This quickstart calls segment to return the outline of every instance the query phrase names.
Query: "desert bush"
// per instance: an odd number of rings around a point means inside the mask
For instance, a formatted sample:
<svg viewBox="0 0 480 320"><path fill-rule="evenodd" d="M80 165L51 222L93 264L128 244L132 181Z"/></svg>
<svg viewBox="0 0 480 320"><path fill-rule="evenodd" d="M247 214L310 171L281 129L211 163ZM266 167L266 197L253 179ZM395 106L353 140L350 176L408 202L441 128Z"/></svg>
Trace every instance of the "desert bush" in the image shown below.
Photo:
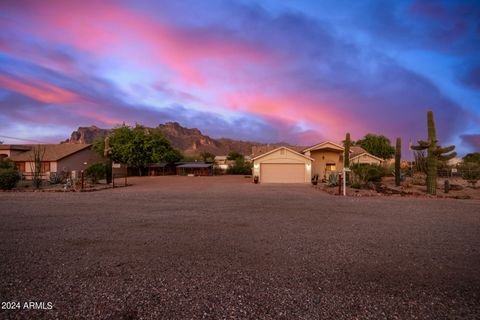
<svg viewBox="0 0 480 320"><path fill-rule="evenodd" d="M368 182L380 182L385 175L385 169L381 166L377 165L365 164L360 164L356 163L351 166L351 169L353 173L353 184L358 183L363 186Z"/></svg>
<svg viewBox="0 0 480 320"><path fill-rule="evenodd" d="M337 186L338 186L338 183L339 177L337 173L331 173L328 177L327 181L327 185L332 187Z"/></svg>
<svg viewBox="0 0 480 320"><path fill-rule="evenodd" d="M426 174L421 173L419 174L417 173L412 176L412 178L411 182L413 185L424 186L426 185Z"/></svg>
<svg viewBox="0 0 480 320"><path fill-rule="evenodd" d="M386 163L385 161L385 163L381 165L384 171L384 175L387 176L394 176L395 174L395 164L393 163Z"/></svg>
<svg viewBox="0 0 480 320"><path fill-rule="evenodd" d="M21 177L14 163L10 161L2 160L0 162L0 189L5 190L9 190L14 188L19 181L20 181Z"/></svg>
<svg viewBox="0 0 480 320"><path fill-rule="evenodd" d="M65 179L65 176L66 175L53 172L53 173L50 174L49 179L49 183L53 185L55 184L59 184L64 183Z"/></svg>
<svg viewBox="0 0 480 320"><path fill-rule="evenodd" d="M91 183L94 184L98 183L99 180L105 178L106 174L105 164L100 163L89 166L85 171L85 177L90 180Z"/></svg>
<svg viewBox="0 0 480 320"><path fill-rule="evenodd" d="M460 169L462 173L462 178L472 185L472 187L475 187L479 179L480 181L480 165L475 163L465 163L460 166Z"/></svg>
<svg viewBox="0 0 480 320"><path fill-rule="evenodd" d="M235 164L228 167L226 172L227 174L240 175L251 175L252 173L252 168L250 163L245 162L242 158L239 158L235 160Z"/></svg>

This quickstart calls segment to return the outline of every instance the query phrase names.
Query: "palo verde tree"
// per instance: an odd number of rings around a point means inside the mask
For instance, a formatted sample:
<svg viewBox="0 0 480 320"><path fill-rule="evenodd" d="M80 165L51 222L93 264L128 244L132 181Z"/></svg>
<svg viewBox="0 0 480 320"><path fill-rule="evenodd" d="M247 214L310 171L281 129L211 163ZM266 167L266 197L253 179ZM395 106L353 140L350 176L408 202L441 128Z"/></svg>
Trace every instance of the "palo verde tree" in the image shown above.
<svg viewBox="0 0 480 320"><path fill-rule="evenodd" d="M396 141L395 160L395 182L396 186L400 186L401 178L401 174L400 176L401 170L401 165L400 167L401 157L401 138L399 137L397 137Z"/></svg>
<svg viewBox="0 0 480 320"><path fill-rule="evenodd" d="M140 176L145 167L152 163L163 162L172 163L181 160L183 156L180 151L174 148L169 140L162 135L157 129L149 129L137 124L134 128L124 125L120 127L113 129L109 137L108 142L112 161L123 163L138 168ZM104 156L105 144L105 140L99 139L92 148L99 154Z"/></svg>
<svg viewBox="0 0 480 320"><path fill-rule="evenodd" d="M419 140L417 146L412 146L412 150L427 150L427 158L426 162L427 170L427 193L432 195L436 195L437 181L437 171L438 161L447 161L455 157L458 154L455 152L451 152L455 149L454 145L446 147L442 147L436 144L438 143L436 134L436 130L434 120L434 116L433 111L429 110L427 114L428 139L427 141Z"/></svg>

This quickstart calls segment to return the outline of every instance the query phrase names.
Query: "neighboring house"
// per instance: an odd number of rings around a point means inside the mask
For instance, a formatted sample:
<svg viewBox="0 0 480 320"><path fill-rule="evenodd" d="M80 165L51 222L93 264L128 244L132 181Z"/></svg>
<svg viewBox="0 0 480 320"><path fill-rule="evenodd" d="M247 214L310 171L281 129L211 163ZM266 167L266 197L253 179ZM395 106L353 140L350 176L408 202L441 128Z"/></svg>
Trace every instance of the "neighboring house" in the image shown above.
<svg viewBox="0 0 480 320"><path fill-rule="evenodd" d="M464 159L456 157L447 161L447 165L450 166L454 167L462 163ZM1 148L1 144L0 146Z"/></svg>
<svg viewBox="0 0 480 320"><path fill-rule="evenodd" d="M32 148L30 146L22 145L21 145L20 145L0 144L0 159L8 158L20 153L27 151L28 151Z"/></svg>
<svg viewBox="0 0 480 320"><path fill-rule="evenodd" d="M231 161L226 159L229 157L227 156L216 156L214 160L214 163L215 167L221 170L226 171Z"/></svg>
<svg viewBox="0 0 480 320"><path fill-rule="evenodd" d="M176 166L176 171L177 175L185 175L206 176L210 176L214 174L213 169L213 164L209 163L201 163L195 162L197 163L186 163L180 164Z"/></svg>
<svg viewBox="0 0 480 320"><path fill-rule="evenodd" d="M375 156L369 153L365 150L362 148L358 146L351 146L350 149L350 164L358 163L365 164L370 164L379 165L383 163L384 159Z"/></svg>
<svg viewBox="0 0 480 320"><path fill-rule="evenodd" d="M152 176L176 175L176 165L171 163L155 163L148 165L148 176Z"/></svg>
<svg viewBox="0 0 480 320"><path fill-rule="evenodd" d="M253 177L257 176L260 183L306 183L310 182L312 174L312 162L315 160L310 157L300 153L287 147L280 147L252 158L253 164Z"/></svg>
<svg viewBox="0 0 480 320"><path fill-rule="evenodd" d="M102 158L93 151L90 144L42 144L38 145L23 145L23 152L17 152L9 157L10 160L14 161L25 179L31 178L35 170L34 151L37 147L43 154L41 165L41 170L43 178L47 178L52 173L70 173L73 171L80 171L85 169L91 165L96 163L103 162Z"/></svg>

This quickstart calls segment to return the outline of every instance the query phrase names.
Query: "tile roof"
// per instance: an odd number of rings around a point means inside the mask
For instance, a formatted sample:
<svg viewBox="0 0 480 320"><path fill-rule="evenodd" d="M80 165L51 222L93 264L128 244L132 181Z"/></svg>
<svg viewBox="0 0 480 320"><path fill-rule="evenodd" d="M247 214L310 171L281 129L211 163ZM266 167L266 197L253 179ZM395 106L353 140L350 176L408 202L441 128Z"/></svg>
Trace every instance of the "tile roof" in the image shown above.
<svg viewBox="0 0 480 320"><path fill-rule="evenodd" d="M75 153L80 151L91 147L91 144L42 144L38 145L28 145L33 149L12 156L10 159L14 161L33 161L34 155L34 148L38 147L44 150L43 161L57 161L62 159Z"/></svg>
<svg viewBox="0 0 480 320"><path fill-rule="evenodd" d="M361 147L359 146L350 146L350 158L352 158L364 153L369 153Z"/></svg>

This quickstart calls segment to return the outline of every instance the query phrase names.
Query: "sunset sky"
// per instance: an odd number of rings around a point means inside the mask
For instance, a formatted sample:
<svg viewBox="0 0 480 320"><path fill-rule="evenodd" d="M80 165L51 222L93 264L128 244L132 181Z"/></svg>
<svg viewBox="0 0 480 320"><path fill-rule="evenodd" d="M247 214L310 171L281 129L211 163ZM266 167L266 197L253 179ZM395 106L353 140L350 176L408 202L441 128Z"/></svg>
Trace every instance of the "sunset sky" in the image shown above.
<svg viewBox="0 0 480 320"><path fill-rule="evenodd" d="M408 141L426 138L426 111L434 110L440 144L456 144L460 154L480 149L480 4L476 1L218 1L17 1L3 0L0 4L0 137L6 143L26 143L11 137L47 142L60 142L79 126L111 127L122 123L152 126L174 120L187 127L196 127L209 136L268 142L284 141L293 144L308 145L326 140L341 141L348 130L356 140L368 133L386 134L393 142L399 135L407 146Z"/></svg>

